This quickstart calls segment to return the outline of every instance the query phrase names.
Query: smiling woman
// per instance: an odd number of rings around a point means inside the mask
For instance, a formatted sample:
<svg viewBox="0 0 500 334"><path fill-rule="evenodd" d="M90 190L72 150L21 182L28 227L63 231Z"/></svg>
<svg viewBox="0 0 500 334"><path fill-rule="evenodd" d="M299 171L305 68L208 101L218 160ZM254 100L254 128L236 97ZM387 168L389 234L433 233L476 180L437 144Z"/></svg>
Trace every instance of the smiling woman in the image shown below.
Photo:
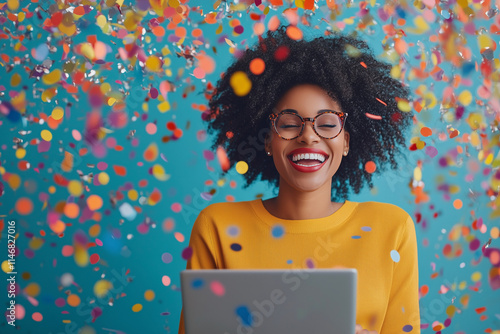
<svg viewBox="0 0 500 334"><path fill-rule="evenodd" d="M390 203L349 201L347 197L351 190L358 194L366 183L371 187L373 174L383 172L387 166L397 168L400 149L405 147L404 131L411 125L412 113L399 111L398 104L409 102L409 89L390 76L391 66L376 59L366 43L353 37L338 35L319 37L308 41L290 37L289 31L295 27L281 27L260 39L256 46L245 51L227 70L217 85L209 103L210 109L206 116L209 130L216 135L212 149L223 145L231 162L245 161L249 168L244 175L247 187L259 178L278 188L278 195L272 198L230 203L213 203L201 211L193 226L189 244L193 251L185 269L284 269L348 267L358 270L356 333L420 333L417 243L413 220L406 211ZM258 134L261 141L253 150L240 149ZM179 334L184 332L184 319L181 311Z"/></svg>

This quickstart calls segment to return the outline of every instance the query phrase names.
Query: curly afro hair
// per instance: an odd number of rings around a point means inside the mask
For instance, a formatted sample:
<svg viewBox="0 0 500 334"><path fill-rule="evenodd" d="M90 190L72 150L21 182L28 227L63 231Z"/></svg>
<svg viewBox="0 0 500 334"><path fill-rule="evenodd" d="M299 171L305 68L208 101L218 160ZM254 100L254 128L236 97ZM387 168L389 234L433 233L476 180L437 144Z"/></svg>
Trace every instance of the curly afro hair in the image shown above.
<svg viewBox="0 0 500 334"><path fill-rule="evenodd" d="M268 32L255 46L244 51L227 70L217 83L209 102L209 109L203 117L208 123L208 133L216 135L212 146L214 150L220 146L224 148L232 166L237 161L247 161L249 170L243 175L246 181L245 189L259 177L278 188L280 176L271 157L264 153L264 142L272 127L267 115L272 113L274 107L287 91L297 85L310 84L319 86L349 114L344 128L350 135L349 154L343 158L340 166L332 179L332 201L346 199L351 187L357 195L366 182L373 188L372 173L365 172L365 162L372 161L377 165L376 173L384 172L388 161L393 169L398 169L397 156L405 143L404 131L411 123L412 113L399 111L398 101L410 101L410 89L390 75L391 65L377 60L367 43L355 37L334 33L307 41L290 39L287 34L287 27L281 26L277 30ZM245 95L235 91L231 79L236 72L241 77L242 71L251 82L251 90ZM250 63L257 58L264 60L265 68L262 74L250 69ZM371 115L382 116L376 120Z"/></svg>

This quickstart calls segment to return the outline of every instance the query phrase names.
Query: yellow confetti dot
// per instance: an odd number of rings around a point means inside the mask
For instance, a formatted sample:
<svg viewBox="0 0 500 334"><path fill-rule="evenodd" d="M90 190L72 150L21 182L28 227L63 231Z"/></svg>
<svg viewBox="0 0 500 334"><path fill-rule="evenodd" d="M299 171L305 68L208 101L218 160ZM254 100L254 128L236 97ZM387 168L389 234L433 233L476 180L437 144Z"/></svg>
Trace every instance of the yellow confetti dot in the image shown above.
<svg viewBox="0 0 500 334"><path fill-rule="evenodd" d="M146 290L144 294L144 298L148 301L152 301L155 297L155 295L154 291L150 290Z"/></svg>
<svg viewBox="0 0 500 334"><path fill-rule="evenodd" d="M89 229L89 236L93 237L97 237L100 233L101 229L101 226L97 224L93 224Z"/></svg>
<svg viewBox="0 0 500 334"><path fill-rule="evenodd" d="M418 167L417 166L414 170L414 175L413 177L415 181L421 181L422 175L421 169Z"/></svg>
<svg viewBox="0 0 500 334"><path fill-rule="evenodd" d="M142 304L135 304L134 306L133 304L132 311L134 312L138 312L142 310Z"/></svg>
<svg viewBox="0 0 500 334"><path fill-rule="evenodd" d="M103 28L107 22L106 17L104 15L100 15L98 16L97 16L96 20L96 24L101 28Z"/></svg>
<svg viewBox="0 0 500 334"><path fill-rule="evenodd" d="M136 201L138 198L138 194L137 190L133 189L132 189L128 191L128 198L133 201Z"/></svg>
<svg viewBox="0 0 500 334"><path fill-rule="evenodd" d="M42 130L41 132L41 136L43 140L47 141L51 141L52 139L52 133L48 130Z"/></svg>
<svg viewBox="0 0 500 334"><path fill-rule="evenodd" d="M158 110L162 113L166 112L170 110L170 105L168 101L163 101L165 102L161 102L158 106Z"/></svg>
<svg viewBox="0 0 500 334"><path fill-rule="evenodd" d="M37 250L41 248L42 247L44 243L44 239L36 237L32 237L30 241L28 245L29 245L29 248L33 250Z"/></svg>
<svg viewBox="0 0 500 334"><path fill-rule="evenodd" d="M58 120L62 119L62 118L64 115L64 109L62 107L58 106L56 106L53 110L51 115L53 119Z"/></svg>
<svg viewBox="0 0 500 334"><path fill-rule="evenodd" d="M158 164L154 164L152 170L153 176L157 179L161 181L165 181L169 179L170 177L170 175L165 173L164 167Z"/></svg>
<svg viewBox="0 0 500 334"><path fill-rule="evenodd" d="M109 106L113 106L113 104L117 101L116 99L111 97L112 98L109 98L107 102Z"/></svg>
<svg viewBox="0 0 500 334"><path fill-rule="evenodd" d="M446 310L446 313L450 318L454 316L456 309L457 308L453 305L449 305Z"/></svg>
<svg viewBox="0 0 500 334"><path fill-rule="evenodd" d="M14 87L18 86L21 82L21 77L18 73L14 73L11 78L11 86Z"/></svg>
<svg viewBox="0 0 500 334"><path fill-rule="evenodd" d="M28 295L32 297L35 297L39 295L40 293L40 287L38 283L32 282L33 283L29 283L24 289L24 292Z"/></svg>
<svg viewBox="0 0 500 334"><path fill-rule="evenodd" d="M58 82L61 78L61 72L59 69L55 69L55 70L49 73L42 76L42 82L47 85L52 85Z"/></svg>
<svg viewBox="0 0 500 334"><path fill-rule="evenodd" d="M81 246L75 245L74 250L74 258L75 262L78 266L83 267L87 266L89 262L89 256L87 250Z"/></svg>
<svg viewBox="0 0 500 334"><path fill-rule="evenodd" d="M20 147L18 148L17 148L15 153L16 157L16 158L21 159L25 157L26 155L26 150L24 148Z"/></svg>
<svg viewBox="0 0 500 334"><path fill-rule="evenodd" d="M397 104L399 110L403 112L409 112L411 111L411 107L409 102L406 100L399 100Z"/></svg>
<svg viewBox="0 0 500 334"><path fill-rule="evenodd" d="M252 87L252 83L251 81L245 73L241 71L237 71L231 76L230 80L230 84L233 89L234 93L239 96L243 96L247 95L250 91Z"/></svg>
<svg viewBox="0 0 500 334"><path fill-rule="evenodd" d="M7 5L9 9L9 10L14 11L16 11L18 9L19 5L19 1L17 0L9 0L7 1Z"/></svg>
<svg viewBox="0 0 500 334"><path fill-rule="evenodd" d="M90 60L93 60L95 57L95 53L94 49L90 43L86 42L84 43L82 43L81 46L80 50L81 54Z"/></svg>
<svg viewBox="0 0 500 334"><path fill-rule="evenodd" d="M248 164L244 161L238 161L236 165L236 171L240 174L245 174L248 170Z"/></svg>
<svg viewBox="0 0 500 334"><path fill-rule="evenodd" d="M83 187L80 181L76 180L70 180L67 187L68 188L68 192L73 196L77 197L81 195L83 192Z"/></svg>
<svg viewBox="0 0 500 334"><path fill-rule="evenodd" d="M107 295L108 291L113 288L113 286L112 282L109 281L104 279L101 279L94 284L94 286L93 290L96 297L101 298Z"/></svg>
<svg viewBox="0 0 500 334"><path fill-rule="evenodd" d="M459 102L465 106L468 106L472 101L472 97L473 99L471 92L467 90L465 90L461 92L458 97Z"/></svg>
<svg viewBox="0 0 500 334"><path fill-rule="evenodd" d="M474 272L471 276L471 280L474 282L476 282L480 280L482 276L481 272L478 271Z"/></svg>
<svg viewBox="0 0 500 334"><path fill-rule="evenodd" d="M160 59L156 56L152 55L147 58L145 65L148 70L156 72L161 70L161 68L162 64Z"/></svg>
<svg viewBox="0 0 500 334"><path fill-rule="evenodd" d="M99 183L103 185L107 185L108 184L110 179L109 175L105 172L102 172L97 175Z"/></svg>
<svg viewBox="0 0 500 334"><path fill-rule="evenodd" d="M11 269L9 264L8 260L6 260L2 262L1 266L2 270L6 273L9 273L13 271L13 269Z"/></svg>

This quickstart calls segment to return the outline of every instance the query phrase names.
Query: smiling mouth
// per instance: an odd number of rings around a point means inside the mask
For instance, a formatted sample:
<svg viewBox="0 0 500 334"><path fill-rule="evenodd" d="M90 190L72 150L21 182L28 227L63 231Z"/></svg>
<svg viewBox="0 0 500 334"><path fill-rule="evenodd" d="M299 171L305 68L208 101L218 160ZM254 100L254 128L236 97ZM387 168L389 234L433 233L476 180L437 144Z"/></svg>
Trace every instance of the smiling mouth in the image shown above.
<svg viewBox="0 0 500 334"><path fill-rule="evenodd" d="M325 160L323 162L319 160L315 159L303 159L295 161L292 160L293 155L289 155L288 158L291 163L299 166L306 167L313 167L318 166L323 164L328 160L329 156L325 156Z"/></svg>

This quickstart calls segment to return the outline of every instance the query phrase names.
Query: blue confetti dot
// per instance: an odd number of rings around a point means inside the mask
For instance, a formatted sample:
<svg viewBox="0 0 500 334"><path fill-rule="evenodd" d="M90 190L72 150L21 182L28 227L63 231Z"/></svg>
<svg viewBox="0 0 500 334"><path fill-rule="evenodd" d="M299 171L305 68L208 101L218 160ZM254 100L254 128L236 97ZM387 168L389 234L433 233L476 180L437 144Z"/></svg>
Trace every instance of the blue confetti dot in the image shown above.
<svg viewBox="0 0 500 334"><path fill-rule="evenodd" d="M240 231L238 226L236 226L232 225L227 228L227 233L229 236L236 237L238 236Z"/></svg>
<svg viewBox="0 0 500 334"><path fill-rule="evenodd" d="M234 244L231 244L230 248L234 251L239 251L243 248L242 247L241 245L237 243L232 243Z"/></svg>
<svg viewBox="0 0 500 334"><path fill-rule="evenodd" d="M250 311L247 306L243 305L237 307L235 311L237 316L240 317L241 321L244 326L252 326L252 317Z"/></svg>
<svg viewBox="0 0 500 334"><path fill-rule="evenodd" d="M363 231L368 232L372 230L371 227L365 226L364 226L360 229Z"/></svg>
<svg viewBox="0 0 500 334"><path fill-rule="evenodd" d="M390 255L393 261L396 262L396 263L400 261L400 254L395 250L391 250Z"/></svg>
<svg viewBox="0 0 500 334"><path fill-rule="evenodd" d="M354 235L356 236L352 236L352 239L360 239L361 237L362 236Z"/></svg>
<svg viewBox="0 0 500 334"><path fill-rule="evenodd" d="M202 286L203 288L204 283L203 279L196 279L192 281L192 288L197 289L201 288Z"/></svg>
<svg viewBox="0 0 500 334"><path fill-rule="evenodd" d="M410 325L406 325L403 327L403 331L406 332L411 332L413 329L414 328Z"/></svg>
<svg viewBox="0 0 500 334"><path fill-rule="evenodd" d="M275 225L272 229L272 235L274 238L278 238L282 237L284 233L284 229L283 226L279 225Z"/></svg>
<svg viewBox="0 0 500 334"><path fill-rule="evenodd" d="M287 260L287 264L291 264L294 262L291 260Z"/></svg>

